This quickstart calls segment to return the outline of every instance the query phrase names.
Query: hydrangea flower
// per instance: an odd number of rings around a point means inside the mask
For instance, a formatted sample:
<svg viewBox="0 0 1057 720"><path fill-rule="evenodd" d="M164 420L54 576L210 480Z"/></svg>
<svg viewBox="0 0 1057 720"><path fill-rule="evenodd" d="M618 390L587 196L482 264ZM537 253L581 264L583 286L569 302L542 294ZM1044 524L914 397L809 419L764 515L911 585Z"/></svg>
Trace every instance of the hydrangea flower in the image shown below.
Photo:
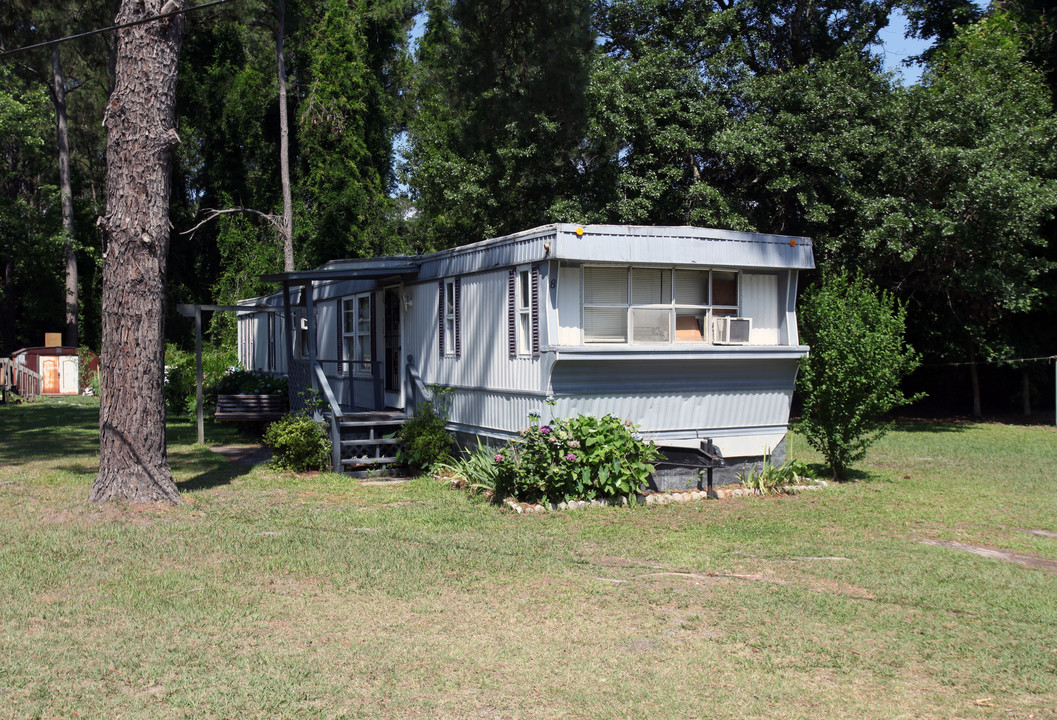
<svg viewBox="0 0 1057 720"><path fill-rule="evenodd" d="M570 448L576 449L580 448L580 442L581 441L573 439L575 440L571 440L568 444Z"/></svg>
<svg viewBox="0 0 1057 720"><path fill-rule="evenodd" d="M504 458L502 454L496 454L494 457L494 461L497 462L502 462Z"/></svg>
<svg viewBox="0 0 1057 720"><path fill-rule="evenodd" d="M565 459L570 462L572 462L576 460L577 459L577 455L573 453L569 452L571 453L566 454Z"/></svg>
<svg viewBox="0 0 1057 720"><path fill-rule="evenodd" d="M543 425L540 428L541 435L542 434L546 435L551 433L551 427L547 425Z"/></svg>

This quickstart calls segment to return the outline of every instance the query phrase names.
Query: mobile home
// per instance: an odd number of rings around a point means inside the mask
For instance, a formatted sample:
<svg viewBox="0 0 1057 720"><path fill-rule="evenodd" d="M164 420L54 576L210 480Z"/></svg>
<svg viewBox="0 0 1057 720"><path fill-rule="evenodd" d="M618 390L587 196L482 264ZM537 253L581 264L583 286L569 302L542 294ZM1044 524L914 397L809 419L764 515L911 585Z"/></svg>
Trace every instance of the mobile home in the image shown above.
<svg viewBox="0 0 1057 720"><path fill-rule="evenodd" d="M334 261L316 270L265 276L283 286L276 294L244 301L246 305L276 307L276 312L249 310L239 314L239 356L245 367L289 374L293 394L311 385L347 408L410 410L432 384L451 388L450 426L454 431L501 440L519 432L532 412L546 417L606 413L635 422L645 436L666 447L693 447L710 437L731 466L782 449L798 363L809 351L798 340L795 306L799 271L813 268L812 244L808 238L698 228L551 224L511 235L424 255Z"/></svg>

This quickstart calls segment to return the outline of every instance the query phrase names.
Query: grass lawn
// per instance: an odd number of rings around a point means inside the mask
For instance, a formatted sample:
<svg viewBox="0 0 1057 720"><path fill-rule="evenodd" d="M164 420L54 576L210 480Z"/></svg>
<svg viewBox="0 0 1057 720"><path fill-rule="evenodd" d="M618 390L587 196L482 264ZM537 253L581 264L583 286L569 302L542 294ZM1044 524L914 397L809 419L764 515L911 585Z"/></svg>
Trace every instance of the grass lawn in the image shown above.
<svg viewBox="0 0 1057 720"><path fill-rule="evenodd" d="M1057 718L1057 538L1027 531L1057 532L1057 429L993 424L907 423L883 440L862 466L855 482L793 497L772 497L516 516L424 479L376 486L328 474L305 477L234 466L195 442L193 426L171 424L169 458L187 503L173 510L96 507L85 502L97 463L97 405L49 402L0 408L0 718L944 718ZM1008 562L922 541L935 541L1006 550L1039 566ZM231 442L231 429L208 427L211 442ZM790 452L815 462L802 440L792 437Z"/></svg>

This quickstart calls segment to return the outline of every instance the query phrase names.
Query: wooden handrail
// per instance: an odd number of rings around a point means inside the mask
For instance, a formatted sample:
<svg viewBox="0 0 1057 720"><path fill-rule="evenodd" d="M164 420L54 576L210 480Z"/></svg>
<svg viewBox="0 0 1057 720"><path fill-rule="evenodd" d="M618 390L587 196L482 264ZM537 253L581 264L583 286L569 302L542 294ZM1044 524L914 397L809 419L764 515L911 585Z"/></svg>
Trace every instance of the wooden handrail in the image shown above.
<svg viewBox="0 0 1057 720"><path fill-rule="evenodd" d="M341 472L341 451L340 422L343 417L343 413L321 364L317 362L313 368L322 393L331 410L330 424L330 433L332 444L332 467L335 472Z"/></svg>

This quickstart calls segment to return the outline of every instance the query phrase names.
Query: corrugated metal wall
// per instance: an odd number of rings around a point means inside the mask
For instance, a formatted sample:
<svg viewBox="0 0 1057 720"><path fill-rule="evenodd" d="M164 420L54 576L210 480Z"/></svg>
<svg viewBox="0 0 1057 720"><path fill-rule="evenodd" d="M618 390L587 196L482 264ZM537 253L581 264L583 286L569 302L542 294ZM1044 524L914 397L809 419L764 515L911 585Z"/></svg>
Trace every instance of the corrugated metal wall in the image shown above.
<svg viewBox="0 0 1057 720"><path fill-rule="evenodd" d="M414 357L414 363L425 383L443 385L454 389L451 418L456 425L470 425L501 431L514 431L523 424L530 406L535 407L544 393L544 371L547 363L543 357L510 357L508 353L507 289L508 271L504 269L463 276L461 282L461 357L440 356L438 347L439 293L437 282L422 283L406 288L412 297L412 306L407 315L404 337L406 352ZM547 293L540 292L541 305L546 306ZM545 278L541 278L541 287L545 287Z"/></svg>

